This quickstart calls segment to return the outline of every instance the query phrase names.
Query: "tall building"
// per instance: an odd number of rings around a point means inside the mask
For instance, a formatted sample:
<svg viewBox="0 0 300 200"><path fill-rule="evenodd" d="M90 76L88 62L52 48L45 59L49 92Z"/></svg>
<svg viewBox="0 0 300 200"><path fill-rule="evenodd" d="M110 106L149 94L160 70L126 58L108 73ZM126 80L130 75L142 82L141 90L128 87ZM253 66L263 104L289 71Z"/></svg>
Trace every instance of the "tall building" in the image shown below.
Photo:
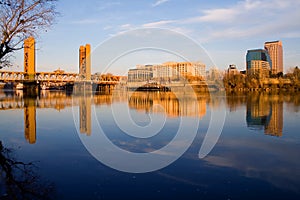
<svg viewBox="0 0 300 200"><path fill-rule="evenodd" d="M270 56L272 63L272 74L276 74L280 72L283 72L283 53L282 42L280 41L273 41L271 42L265 42L264 48L267 50Z"/></svg>
<svg viewBox="0 0 300 200"><path fill-rule="evenodd" d="M91 80L91 48L90 44L86 44L86 46L80 46L79 51L79 73L82 79L87 80L87 81Z"/></svg>
<svg viewBox="0 0 300 200"><path fill-rule="evenodd" d="M255 49L253 50L248 50L246 56L247 74L256 74L260 77L258 78L264 78L269 76L269 72L272 68L272 62L269 55L267 51L263 49Z"/></svg>
<svg viewBox="0 0 300 200"><path fill-rule="evenodd" d="M25 79L30 80L34 80L35 76L35 39L32 37L30 37L24 40L24 65Z"/></svg>

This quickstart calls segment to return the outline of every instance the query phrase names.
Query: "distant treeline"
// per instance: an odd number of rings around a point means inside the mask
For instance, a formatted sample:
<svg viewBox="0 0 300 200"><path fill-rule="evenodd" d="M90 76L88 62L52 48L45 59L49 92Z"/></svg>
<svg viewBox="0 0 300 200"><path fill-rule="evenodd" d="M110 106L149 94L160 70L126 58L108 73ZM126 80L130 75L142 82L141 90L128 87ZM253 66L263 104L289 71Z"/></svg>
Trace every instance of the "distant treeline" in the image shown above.
<svg viewBox="0 0 300 200"><path fill-rule="evenodd" d="M259 90L283 90L300 91L300 70L297 66L295 68L291 70L292 71L286 74L280 73L279 73L275 75L270 75L271 80L272 79L276 79L278 83L276 84L265 84L264 80L267 80L265 79L260 79L258 75L256 74L247 75L243 74L226 74L223 79L224 86L226 90L240 91Z"/></svg>

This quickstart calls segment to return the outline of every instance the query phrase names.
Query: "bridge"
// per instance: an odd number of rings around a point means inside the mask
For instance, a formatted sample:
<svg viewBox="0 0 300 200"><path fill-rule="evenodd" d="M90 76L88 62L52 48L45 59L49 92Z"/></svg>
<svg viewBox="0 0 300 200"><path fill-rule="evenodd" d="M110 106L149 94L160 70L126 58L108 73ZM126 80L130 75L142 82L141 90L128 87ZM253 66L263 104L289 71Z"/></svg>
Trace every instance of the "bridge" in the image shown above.
<svg viewBox="0 0 300 200"><path fill-rule="evenodd" d="M36 61L35 45L35 41L33 37L28 37L24 42L24 72L6 71L0 70L0 82L9 83L7 82L24 83L24 89L31 89L36 90L38 85L57 85L61 86L70 83L72 84L76 82L85 82L95 84L102 87L107 85L110 89L110 86L118 84L120 77L118 76L107 76L99 74L91 74L91 48L89 44L87 44L84 46L80 46L79 51L79 73L66 72L59 69L52 72L36 72L36 66L35 59Z"/></svg>
<svg viewBox="0 0 300 200"><path fill-rule="evenodd" d="M71 73L65 72L62 70L57 70L53 72L36 72L34 76L34 80L40 82L38 83L49 82L55 82L72 83L77 82L86 81L86 79L82 78L80 74L78 73ZM27 78L26 77L27 73L25 72L4 71L0 71L0 81L5 82L22 82L28 80L32 80ZM104 79L102 75L94 74L95 75L91 75L91 82L96 84L100 84L113 85L118 84L120 77L116 76L111 77L110 79L105 78Z"/></svg>

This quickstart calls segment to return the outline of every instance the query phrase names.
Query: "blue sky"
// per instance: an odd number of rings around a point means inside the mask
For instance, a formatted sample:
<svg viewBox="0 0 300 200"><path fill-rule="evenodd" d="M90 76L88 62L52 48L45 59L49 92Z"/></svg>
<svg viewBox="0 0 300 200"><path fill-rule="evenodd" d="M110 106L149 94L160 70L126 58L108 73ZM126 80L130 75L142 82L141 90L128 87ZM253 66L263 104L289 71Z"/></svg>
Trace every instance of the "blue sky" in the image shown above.
<svg viewBox="0 0 300 200"><path fill-rule="evenodd" d="M148 0L135 1L131 0L91 0L87 1L69 0L62 0L57 2L57 8L61 15L51 29L46 32L42 32L37 44L37 71L52 71L58 68L74 72L78 72L78 47L89 42L94 50L98 45L127 31L142 28L161 28L179 32L194 40L205 48L216 66L221 69L227 68L229 64L236 64L239 70L245 70L245 56L247 49L262 48L265 41L282 40L284 49L284 60L285 70L300 64L300 0L242 0L238 1L232 0ZM14 69L22 71L23 56L21 52L17 52ZM137 64L146 64L137 59L131 63L126 63L126 67L130 68ZM103 66L93 66L93 72L101 71ZM169 61L170 57L167 57L165 61Z"/></svg>

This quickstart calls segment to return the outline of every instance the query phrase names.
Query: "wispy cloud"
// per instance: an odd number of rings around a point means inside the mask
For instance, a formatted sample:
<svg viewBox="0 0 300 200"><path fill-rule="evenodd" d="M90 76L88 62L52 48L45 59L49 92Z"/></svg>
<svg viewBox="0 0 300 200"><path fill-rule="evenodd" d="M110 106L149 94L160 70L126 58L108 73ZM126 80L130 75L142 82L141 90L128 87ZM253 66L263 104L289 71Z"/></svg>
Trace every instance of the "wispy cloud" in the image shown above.
<svg viewBox="0 0 300 200"><path fill-rule="evenodd" d="M79 19L81 20L76 20L71 22L72 24L85 25L96 24L100 22L98 19Z"/></svg>
<svg viewBox="0 0 300 200"><path fill-rule="evenodd" d="M204 15L197 17L188 19L182 22L185 23L207 23L215 29L209 34L212 39L217 38L233 38L240 37L245 38L253 36L260 36L285 37L295 35L295 31L300 36L300 21L295 19L300 19L300 13L294 9L296 3L300 6L300 2L289 1L289 0L283 2L278 0L262 1L253 1L245 0L247 1L240 2L230 8L225 8L206 10L203 11Z"/></svg>
<svg viewBox="0 0 300 200"><path fill-rule="evenodd" d="M284 2L277 0L262 1L256 0L253 1L247 0L244 1L241 1L234 5L230 7L222 8L218 8L202 10L202 15L197 16L193 17L183 20L184 23L212 22L215 23L230 23L242 21L246 23L251 23L255 19L259 18L264 21L265 16L275 15L278 16L279 12L288 8L296 4L292 0L288 0Z"/></svg>
<svg viewBox="0 0 300 200"><path fill-rule="evenodd" d="M156 2L152 4L152 7L156 7L160 5L169 1L170 0L160 0L156 1Z"/></svg>
<svg viewBox="0 0 300 200"><path fill-rule="evenodd" d="M107 2L98 7L98 10L102 10L101 11L109 8L116 7L121 5L121 2Z"/></svg>
<svg viewBox="0 0 300 200"><path fill-rule="evenodd" d="M198 15L188 18L168 20L159 21L143 24L143 27L159 27L170 28L170 26L183 28L190 27L187 29L194 29L194 32L201 32L202 36L201 37L206 41L218 38L234 38L238 37L245 38L253 36L270 36L283 37L291 37L300 36L300 19L300 12L293 8L300 6L300 1L296 2L292 0L280 1L282 0L270 0L266 1L254 0L243 0L245 1L240 1L231 6L202 10Z"/></svg>
<svg viewBox="0 0 300 200"><path fill-rule="evenodd" d="M163 21L159 21L143 24L142 27L150 28L148 27L159 27L167 25L176 22L173 20L161 20Z"/></svg>
<svg viewBox="0 0 300 200"><path fill-rule="evenodd" d="M124 24L120 26L120 29L123 30L129 30L133 28L133 25L128 23L129 24Z"/></svg>
<svg viewBox="0 0 300 200"><path fill-rule="evenodd" d="M201 42L208 42L217 39L230 39L258 37L262 37L275 38L273 39L300 37L300 19L300 12L293 8L300 6L300 1L296 2L292 0L280 1L282 0L268 0L264 1L256 0L243 0L229 6L218 7L209 9L204 9L197 13L192 17L184 18L170 19L160 20L137 25L139 24L124 24L118 27L120 31L128 30L136 28L167 28L181 32L195 38ZM154 3L153 6L157 6L163 3L167 2L167 0L159 0Z"/></svg>

